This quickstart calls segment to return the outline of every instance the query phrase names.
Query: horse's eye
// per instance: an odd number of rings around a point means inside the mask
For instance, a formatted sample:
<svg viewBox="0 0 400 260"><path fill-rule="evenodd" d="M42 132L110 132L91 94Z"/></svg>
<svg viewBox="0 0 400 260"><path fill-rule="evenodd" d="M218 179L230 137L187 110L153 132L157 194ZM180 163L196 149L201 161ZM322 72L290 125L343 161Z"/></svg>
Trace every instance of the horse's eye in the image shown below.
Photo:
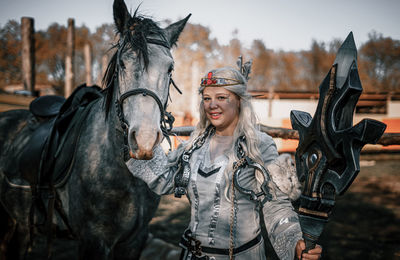
<svg viewBox="0 0 400 260"><path fill-rule="evenodd" d="M123 71L125 69L125 65L123 61L121 60L120 59L119 64L120 67Z"/></svg>
<svg viewBox="0 0 400 260"><path fill-rule="evenodd" d="M173 69L174 69L173 65L171 65L168 70L168 74L172 74Z"/></svg>

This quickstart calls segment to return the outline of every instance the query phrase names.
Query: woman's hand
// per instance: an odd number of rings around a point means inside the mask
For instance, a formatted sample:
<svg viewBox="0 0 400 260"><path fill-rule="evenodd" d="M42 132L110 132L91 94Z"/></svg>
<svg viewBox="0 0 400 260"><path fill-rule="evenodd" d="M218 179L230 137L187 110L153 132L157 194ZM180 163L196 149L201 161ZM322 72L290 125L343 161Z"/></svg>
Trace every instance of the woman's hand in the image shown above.
<svg viewBox="0 0 400 260"><path fill-rule="evenodd" d="M304 240L299 240L296 245L296 255L297 259L306 260L317 260L321 258L322 250L321 246L317 245L316 246L315 248L310 250L306 253L307 252L301 253L305 250L306 246Z"/></svg>

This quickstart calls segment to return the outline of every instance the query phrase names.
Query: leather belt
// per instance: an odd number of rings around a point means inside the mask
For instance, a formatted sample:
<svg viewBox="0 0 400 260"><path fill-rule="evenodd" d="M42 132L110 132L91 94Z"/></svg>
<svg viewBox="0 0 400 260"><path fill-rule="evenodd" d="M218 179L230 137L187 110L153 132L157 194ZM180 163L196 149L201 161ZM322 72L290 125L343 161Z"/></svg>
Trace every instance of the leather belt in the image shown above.
<svg viewBox="0 0 400 260"><path fill-rule="evenodd" d="M262 236L260 232L255 238L248 242L244 244L239 247L233 249L233 253L234 255L244 251L254 246L260 242L262 238ZM202 246L201 249L202 252L209 254L228 255L229 255L229 249L218 248L206 247Z"/></svg>
<svg viewBox="0 0 400 260"><path fill-rule="evenodd" d="M211 254L225 255L229 255L229 248L222 248L206 247L201 245L199 241L191 236L192 234L190 230L186 230L182 236L180 245L190 251L195 255L200 256L204 253ZM254 246L259 243L262 239L262 236L260 232L257 236L250 241L244 244L239 247L233 249L233 254L237 254L242 252Z"/></svg>

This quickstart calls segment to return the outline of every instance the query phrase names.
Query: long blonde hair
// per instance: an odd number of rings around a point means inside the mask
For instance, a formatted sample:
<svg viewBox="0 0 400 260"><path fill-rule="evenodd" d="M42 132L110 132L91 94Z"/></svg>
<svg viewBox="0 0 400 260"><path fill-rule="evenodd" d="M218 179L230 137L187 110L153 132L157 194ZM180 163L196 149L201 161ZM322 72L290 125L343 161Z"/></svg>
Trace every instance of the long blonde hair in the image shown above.
<svg viewBox="0 0 400 260"><path fill-rule="evenodd" d="M240 136L244 135L246 139L246 146L243 147L247 156L251 158L262 165L261 155L257 145L259 141L257 130L257 119L251 103L251 96L247 91L247 81L243 75L237 70L231 67L224 67L216 69L210 71L214 77L225 78L237 80L241 84L226 86L220 86L222 87L238 96L240 101L239 116L238 122L233 134L233 141L232 146L227 155L229 160L225 172L227 183L229 183L229 176L233 169L233 163L238 160L235 149L235 142ZM200 120L192 134L190 139L185 149L189 149L193 146L195 138L203 133L210 123L205 113L203 100L202 99L199 106ZM262 177L257 172L256 177L259 182L262 182ZM225 194L228 200L227 192L230 185L226 185ZM199 94L203 93L205 87L200 87Z"/></svg>

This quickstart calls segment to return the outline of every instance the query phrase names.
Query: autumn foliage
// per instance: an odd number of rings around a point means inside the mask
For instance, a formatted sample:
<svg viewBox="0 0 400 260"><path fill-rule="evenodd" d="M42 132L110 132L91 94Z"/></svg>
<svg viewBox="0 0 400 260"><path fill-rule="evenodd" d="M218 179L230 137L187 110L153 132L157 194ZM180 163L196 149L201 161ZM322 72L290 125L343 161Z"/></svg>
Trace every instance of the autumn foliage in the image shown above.
<svg viewBox="0 0 400 260"><path fill-rule="evenodd" d="M313 40L310 45L310 49L297 52L288 52L271 50L262 40L254 40L249 48L245 48L239 39L234 34L229 45L221 45L215 38L211 38L211 33L210 29L199 24L193 24L189 23L180 38L178 44L178 48L174 48L173 53L175 61L174 79L183 90L192 89L193 84L197 84L203 73L214 67L234 65L238 55L243 55L245 60L252 59L253 63L250 85L250 90L263 91L317 92L319 84L329 70L342 39L336 39L328 43L320 42ZM382 35L372 31L369 35L369 40L360 46L358 63L360 75L365 92L375 93L386 92L399 92L400 72L400 41ZM59 93L64 85L65 71L66 41L67 26L54 23L45 30L35 31L36 69L36 84L46 84L53 85ZM111 55L110 49L116 40L113 26L109 24L104 24L92 32L85 26L75 27L75 84L83 83L85 79L85 73L83 49L86 43L90 44L92 52L93 80L99 85L101 78L105 60ZM21 28L19 22L12 20L0 27L0 89L7 85L21 83L22 79L21 68ZM166 25L169 21L164 21L161 25Z"/></svg>

